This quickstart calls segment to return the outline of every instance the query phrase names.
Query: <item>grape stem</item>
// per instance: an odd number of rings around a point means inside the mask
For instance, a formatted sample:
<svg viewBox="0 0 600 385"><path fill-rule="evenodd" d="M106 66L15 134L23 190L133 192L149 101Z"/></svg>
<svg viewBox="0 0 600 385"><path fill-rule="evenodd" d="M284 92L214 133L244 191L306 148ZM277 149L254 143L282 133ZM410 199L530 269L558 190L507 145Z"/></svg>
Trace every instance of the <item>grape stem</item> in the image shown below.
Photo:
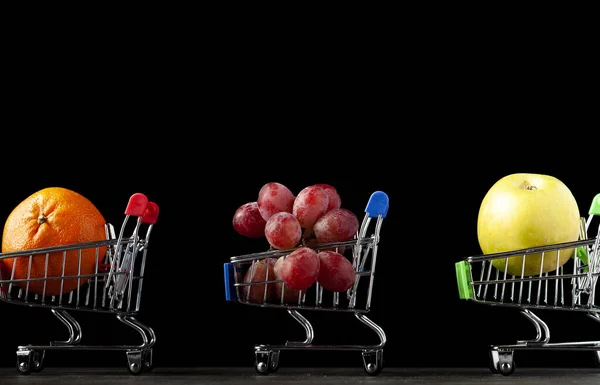
<svg viewBox="0 0 600 385"><path fill-rule="evenodd" d="M305 228L304 230L303 237L302 237L304 241L309 240L312 238L314 238L313 228Z"/></svg>
<svg viewBox="0 0 600 385"><path fill-rule="evenodd" d="M301 240L301 244L302 246L306 246L308 242L314 239L316 239L316 237L312 229L305 229Z"/></svg>

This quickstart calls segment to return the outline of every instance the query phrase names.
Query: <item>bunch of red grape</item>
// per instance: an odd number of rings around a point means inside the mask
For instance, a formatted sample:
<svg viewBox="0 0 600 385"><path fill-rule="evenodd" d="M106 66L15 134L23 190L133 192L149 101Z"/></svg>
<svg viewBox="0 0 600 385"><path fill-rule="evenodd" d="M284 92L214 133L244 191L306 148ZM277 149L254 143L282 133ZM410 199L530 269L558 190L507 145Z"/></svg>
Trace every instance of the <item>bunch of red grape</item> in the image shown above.
<svg viewBox="0 0 600 385"><path fill-rule="evenodd" d="M279 280L274 284L252 285L244 287L249 300L253 302L261 302L266 299L283 299L287 302L293 302L298 300L300 292L307 289L317 282L325 289L336 292L346 291L354 283L355 273L351 263L343 254L345 248L319 250L313 247L318 244L347 241L353 239L358 230L359 223L356 215L350 211L341 207L341 199L335 187L328 184L316 184L308 186L295 195L284 184L271 182L262 186L258 194L257 200L243 204L236 211L233 217L233 227L239 234L251 238L265 237L271 249L283 250L292 249L290 253L277 259L267 258L257 261L246 274L245 282L262 282L266 280Z"/></svg>

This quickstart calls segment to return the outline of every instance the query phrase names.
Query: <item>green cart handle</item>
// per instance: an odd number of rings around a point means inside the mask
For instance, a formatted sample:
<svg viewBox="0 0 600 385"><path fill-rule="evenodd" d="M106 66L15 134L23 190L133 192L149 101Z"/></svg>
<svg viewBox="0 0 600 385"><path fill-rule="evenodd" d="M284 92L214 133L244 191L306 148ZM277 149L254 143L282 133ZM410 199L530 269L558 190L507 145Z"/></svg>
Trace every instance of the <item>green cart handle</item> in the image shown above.
<svg viewBox="0 0 600 385"><path fill-rule="evenodd" d="M593 200L590 208L588 214L591 215L600 216L600 193L596 195Z"/></svg>
<svg viewBox="0 0 600 385"><path fill-rule="evenodd" d="M576 252L571 255L571 259L576 258L580 259L583 265L587 266L588 262L588 255L586 246L581 246L576 248ZM585 228L585 218L581 217L580 220L580 235L578 239L583 240L587 239L587 236ZM586 266L583 271L588 272L588 268Z"/></svg>
<svg viewBox="0 0 600 385"><path fill-rule="evenodd" d="M460 299L466 300L474 298L474 294L472 285L471 270L471 266L468 262L463 260L456 263L455 264L456 275L459 294Z"/></svg>
<svg viewBox="0 0 600 385"><path fill-rule="evenodd" d="M588 212L589 216L600 216L600 192L593 199ZM588 257L587 248L582 246L577 248L576 253L571 257L576 257L580 259L584 265L588 265ZM580 217L580 239L586 239L585 224L585 219ZM583 270L586 272L588 271L587 267Z"/></svg>

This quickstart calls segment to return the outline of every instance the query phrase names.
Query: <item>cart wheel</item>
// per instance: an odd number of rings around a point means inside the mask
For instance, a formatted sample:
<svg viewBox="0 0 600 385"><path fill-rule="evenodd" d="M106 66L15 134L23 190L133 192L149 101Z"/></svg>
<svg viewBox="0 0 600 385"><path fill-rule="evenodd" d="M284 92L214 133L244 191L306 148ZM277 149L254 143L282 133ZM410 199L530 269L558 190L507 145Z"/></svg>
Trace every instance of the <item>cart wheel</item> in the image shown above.
<svg viewBox="0 0 600 385"><path fill-rule="evenodd" d="M40 372L42 371L44 367L43 362L45 354L45 350L37 350L33 352L32 362L33 360L33 371L36 372Z"/></svg>
<svg viewBox="0 0 600 385"><path fill-rule="evenodd" d="M141 374L142 372L142 368L137 365L138 364L132 363L128 365L128 369L129 373L136 376Z"/></svg>
<svg viewBox="0 0 600 385"><path fill-rule="evenodd" d="M362 352L363 360L364 364L364 368L367 374L371 376L376 376L382 371L383 367L383 349L379 349L374 351L368 351L366 350Z"/></svg>
<svg viewBox="0 0 600 385"><path fill-rule="evenodd" d="M143 351L142 356L143 370L147 372L149 372L153 370L154 366L153 367L152 353L152 349L148 349Z"/></svg>
<svg viewBox="0 0 600 385"><path fill-rule="evenodd" d="M499 350L495 349L491 351L492 355L493 368L495 368L497 373L507 376L511 375L515 369L513 350Z"/></svg>
<svg viewBox="0 0 600 385"><path fill-rule="evenodd" d="M270 359L272 352L268 351L257 350L255 353L255 369L258 374L265 375L269 374L269 372L273 372L277 370L277 369L270 368L271 361Z"/></svg>
<svg viewBox="0 0 600 385"><path fill-rule="evenodd" d="M273 350L275 351L271 351L270 358L269 357L270 363L269 368L269 372L274 373L278 371L279 369L279 359L280 351L278 350Z"/></svg>
<svg viewBox="0 0 600 385"><path fill-rule="evenodd" d="M136 350L138 351L127 351L126 353L127 355L128 365L127 367L130 374L135 375L141 375L144 368L143 355L142 351Z"/></svg>
<svg viewBox="0 0 600 385"><path fill-rule="evenodd" d="M497 351L493 350L495 351L490 350L489 353L489 368L492 373L497 374L499 373L498 368L497 370L499 360L498 356Z"/></svg>
<svg viewBox="0 0 600 385"><path fill-rule="evenodd" d="M489 367L492 373L498 373L507 376L513 373L515 369L514 356L513 357L514 351L512 350L506 350L502 349L500 350L494 346L489 352L490 361L489 362Z"/></svg>
<svg viewBox="0 0 600 385"><path fill-rule="evenodd" d="M512 361L508 362L504 362L500 364L499 369L500 374L507 376L511 375L514 372L515 368L515 364L513 359Z"/></svg>
<svg viewBox="0 0 600 385"><path fill-rule="evenodd" d="M24 375L30 375L34 370L35 366L33 362L33 351L28 349L17 350L17 360L16 367L19 372Z"/></svg>

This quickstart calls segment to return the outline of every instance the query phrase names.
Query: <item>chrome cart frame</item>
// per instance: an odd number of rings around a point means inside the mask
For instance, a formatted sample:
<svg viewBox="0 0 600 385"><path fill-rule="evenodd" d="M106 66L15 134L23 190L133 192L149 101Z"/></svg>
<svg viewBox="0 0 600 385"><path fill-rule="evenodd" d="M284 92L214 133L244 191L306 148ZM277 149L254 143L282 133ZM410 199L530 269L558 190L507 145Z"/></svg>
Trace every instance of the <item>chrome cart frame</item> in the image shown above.
<svg viewBox="0 0 600 385"><path fill-rule="evenodd" d="M588 213L588 219L580 218L580 235L577 241L563 243L507 252L472 256L457 262L455 266L459 295L461 299L489 305L518 308L523 316L533 323L536 330L536 338L529 340L518 340L515 344L503 345L492 345L489 352L490 370L494 373L509 375L515 371L514 350L565 350L594 351L597 362L600 366L600 341L550 342L550 331L548 326L533 310L559 310L583 313L600 323L600 307L596 303L596 285L600 271L600 225L594 238L588 238L593 217L600 215L600 193L594 199ZM524 272L526 259L534 255L540 259L540 273L528 276L506 274L509 258L520 258ZM556 258L556 266L560 265L559 261L561 253L570 253L570 259L556 270L543 272L544 258Z"/></svg>
<svg viewBox="0 0 600 385"><path fill-rule="evenodd" d="M315 250L334 249L341 253L347 252L351 255L355 276L353 286L344 293L329 292L317 283L305 291L300 291L297 301L285 303L282 296L280 301L268 300L265 293L262 301L258 303L249 301L242 289L250 286L280 283L284 289L286 284L279 280L266 280L248 283L243 280L245 272L259 261L268 258L286 256L296 249L277 250L232 257L229 262L224 264L226 300L266 308L283 308L305 329L306 337L305 341L289 341L280 345L255 344L255 368L258 373L264 375L277 371L280 364L280 352L284 350L321 350L362 351L365 372L370 375L378 375L383 368L383 349L386 343L386 336L383 329L366 316L370 309L373 291L377 254L382 223L387 214L389 203L388 197L383 191L376 191L371 196L365 210L365 214L358 231L353 240L338 242L315 244L308 246ZM299 312L306 310L352 313L358 320L376 333L381 342L373 345L320 345L312 343L315 335L313 325ZM368 235L369 226L372 219L376 220L373 233Z"/></svg>
<svg viewBox="0 0 600 385"><path fill-rule="evenodd" d="M152 348L156 341L155 332L150 328L134 318L140 308L143 278L150 233L157 219L159 210L156 203L148 201L147 197L140 193L132 194L125 212L125 218L117 237L110 222L105 225L107 240L92 242L0 253L0 263L13 263L10 277L3 276L0 269L0 299L10 304L49 309L68 330L68 338L64 341L55 341L47 345L19 345L17 351L17 370L24 375L42 371L44 364L44 358L47 351L62 350L118 350L126 352L129 373L137 375L152 368ZM135 330L141 335L142 343L138 345L82 345L82 327L69 312L82 311L97 313L114 314L119 321ZM96 253L95 271L91 274L65 275L65 267L67 260L78 261L78 271L81 271L81 257L83 253ZM62 258L63 273L59 276L48 276L48 260ZM19 258L28 260L27 278L15 279L15 267ZM33 262L45 262L44 278L31 278ZM46 295L46 288L49 282L61 281L59 295ZM78 279L79 285L74 291L63 292L63 281ZM124 235L130 217L137 217L134 228L130 236ZM29 289L32 282L43 282L43 293L34 293ZM140 229L146 227L145 237L140 236Z"/></svg>

